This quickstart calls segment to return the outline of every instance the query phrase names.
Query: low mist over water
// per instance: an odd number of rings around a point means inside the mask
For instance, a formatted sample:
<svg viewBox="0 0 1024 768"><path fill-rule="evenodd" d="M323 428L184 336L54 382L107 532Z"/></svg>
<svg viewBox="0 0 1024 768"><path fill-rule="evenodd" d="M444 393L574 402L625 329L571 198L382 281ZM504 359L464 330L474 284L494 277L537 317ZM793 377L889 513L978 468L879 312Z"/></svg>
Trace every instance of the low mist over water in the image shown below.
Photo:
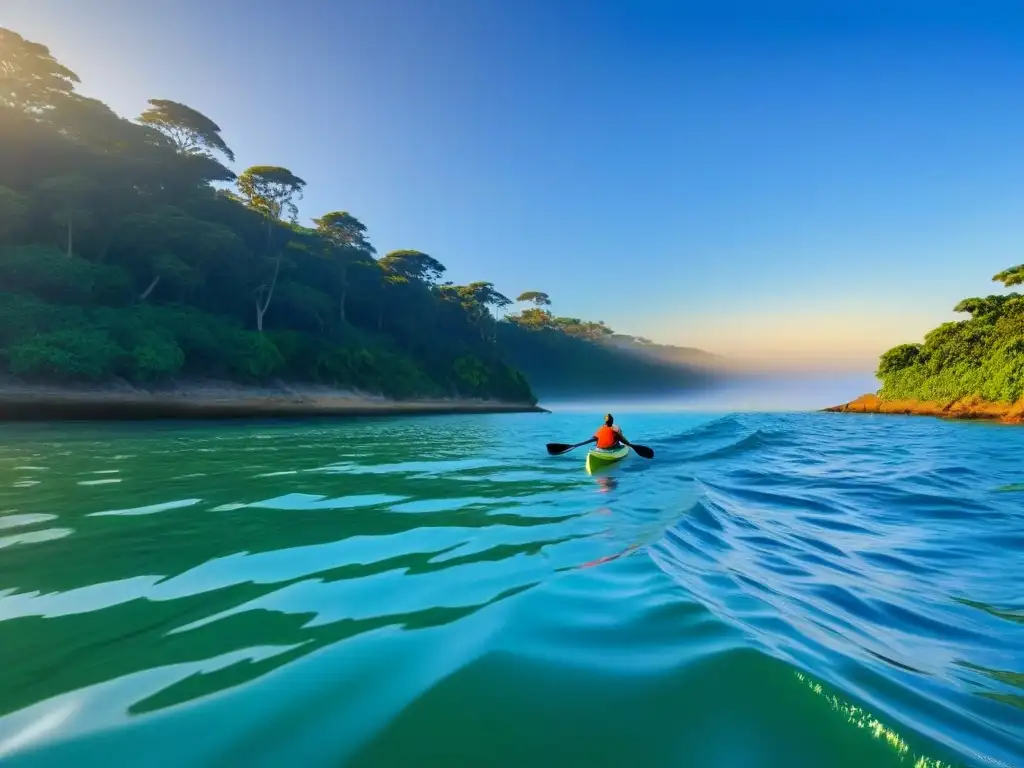
<svg viewBox="0 0 1024 768"><path fill-rule="evenodd" d="M669 392L647 396L575 399L541 397L541 404L549 408L568 411L585 410L689 410L706 412L757 411L811 411L847 402L865 393L878 391L879 383L872 373L853 373L845 372L779 372L747 374L714 386L690 392Z"/></svg>

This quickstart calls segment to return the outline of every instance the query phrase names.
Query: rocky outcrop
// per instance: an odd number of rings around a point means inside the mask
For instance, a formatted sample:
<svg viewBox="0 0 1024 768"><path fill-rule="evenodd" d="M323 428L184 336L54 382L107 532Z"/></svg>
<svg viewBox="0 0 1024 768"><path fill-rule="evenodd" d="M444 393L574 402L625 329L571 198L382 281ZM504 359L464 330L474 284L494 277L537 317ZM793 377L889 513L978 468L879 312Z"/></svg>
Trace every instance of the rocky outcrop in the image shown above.
<svg viewBox="0 0 1024 768"><path fill-rule="evenodd" d="M956 419L984 419L1014 424L1024 424L1024 397L1015 403L987 401L979 397L971 396L946 402L909 400L883 399L874 394L865 394L846 404L829 407L823 410L829 412L866 413L917 415Z"/></svg>

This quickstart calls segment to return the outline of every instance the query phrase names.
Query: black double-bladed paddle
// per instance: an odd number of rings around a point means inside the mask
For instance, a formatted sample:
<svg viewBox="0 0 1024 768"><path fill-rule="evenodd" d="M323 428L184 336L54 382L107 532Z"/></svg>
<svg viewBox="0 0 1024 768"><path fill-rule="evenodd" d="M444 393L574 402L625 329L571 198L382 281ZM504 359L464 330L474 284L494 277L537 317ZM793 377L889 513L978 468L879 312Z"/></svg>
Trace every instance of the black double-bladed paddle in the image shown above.
<svg viewBox="0 0 1024 768"><path fill-rule="evenodd" d="M547 450L550 455L561 455L583 445L593 442L594 438L589 439L589 440L574 444L554 443L548 443L546 446ZM643 445L627 443L622 441L628 446L634 450L640 457L647 459L653 459L654 455L653 449Z"/></svg>

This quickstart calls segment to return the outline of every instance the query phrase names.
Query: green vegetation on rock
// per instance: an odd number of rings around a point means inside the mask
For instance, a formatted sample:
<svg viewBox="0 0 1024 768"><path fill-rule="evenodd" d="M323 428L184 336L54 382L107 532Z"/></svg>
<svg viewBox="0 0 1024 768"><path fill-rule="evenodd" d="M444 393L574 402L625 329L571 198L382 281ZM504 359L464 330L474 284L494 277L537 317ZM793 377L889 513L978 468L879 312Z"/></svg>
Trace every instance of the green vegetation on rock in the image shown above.
<svg viewBox="0 0 1024 768"><path fill-rule="evenodd" d="M344 209L322 213L308 227L299 224L297 207L307 183L289 168L257 164L237 174L226 166L235 158L217 123L197 110L172 100L154 99L135 121L122 118L101 102L76 93L79 78L40 45L0 27L0 353L0 372L40 382L103 382L116 377L144 385L187 377L256 382L274 379L349 387L396 397L465 396L536 402L524 371L585 389L590 376L610 381L647 376L647 387L687 383L686 372L638 359L599 344L611 331L602 324L550 316L548 295L532 290L518 297L533 307L500 322L497 313L514 303L485 281L461 285L441 281L447 269L438 259L417 250L400 250L378 257L363 223Z"/></svg>
<svg viewBox="0 0 1024 768"><path fill-rule="evenodd" d="M883 384L879 394L883 399L915 400L944 402L972 396L993 402L1015 402L1024 397L1024 295L1013 292L963 300L954 309L971 316L959 321L944 323L927 334L923 344L901 344L881 355L876 374ZM1024 264L996 274L992 279L1009 287L1024 283Z"/></svg>

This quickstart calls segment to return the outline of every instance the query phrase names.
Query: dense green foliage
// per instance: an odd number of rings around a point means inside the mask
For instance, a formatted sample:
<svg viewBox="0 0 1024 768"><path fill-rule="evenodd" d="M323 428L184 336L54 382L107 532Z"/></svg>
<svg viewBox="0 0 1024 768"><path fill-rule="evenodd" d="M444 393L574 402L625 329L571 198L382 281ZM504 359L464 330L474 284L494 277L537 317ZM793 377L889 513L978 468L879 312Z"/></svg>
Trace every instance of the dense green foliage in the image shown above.
<svg viewBox="0 0 1024 768"><path fill-rule="evenodd" d="M99 101L76 94L77 75L53 58L48 49L0 27L0 368L25 380L100 382L115 376L142 384L183 377L215 377L254 382L270 379L326 383L396 396L478 396L535 402L528 379L506 360L548 382L614 381L651 370L648 388L686 383L686 376L607 348L599 342L612 333L604 324L550 316L548 294L530 290L517 298L531 307L500 321L497 312L514 304L486 281L460 285L442 281L447 268L420 250L400 250L378 257L362 222L343 209L325 213L300 226L297 206L307 182L287 168L257 164L237 174L225 165L235 159L216 122L186 104L155 98L135 121L123 119Z"/></svg>
<svg viewBox="0 0 1024 768"><path fill-rule="evenodd" d="M923 344L901 344L881 356L876 374L883 383L879 395L887 399L913 399L925 401L949 401L969 396L977 396L990 401L1015 402L1024 396L1024 297L1016 292L962 300L954 310L970 314L968 319L945 323L928 333ZM999 273L992 279L1010 287L1024 282L1024 264Z"/></svg>
<svg viewBox="0 0 1024 768"><path fill-rule="evenodd" d="M526 375L534 390L546 398L575 399L590 396L644 395L665 393L711 385L718 378L712 369L651 359L615 346L606 340L596 341L553 328L549 329L528 329L513 322L501 322L499 326L499 345L505 358Z"/></svg>

